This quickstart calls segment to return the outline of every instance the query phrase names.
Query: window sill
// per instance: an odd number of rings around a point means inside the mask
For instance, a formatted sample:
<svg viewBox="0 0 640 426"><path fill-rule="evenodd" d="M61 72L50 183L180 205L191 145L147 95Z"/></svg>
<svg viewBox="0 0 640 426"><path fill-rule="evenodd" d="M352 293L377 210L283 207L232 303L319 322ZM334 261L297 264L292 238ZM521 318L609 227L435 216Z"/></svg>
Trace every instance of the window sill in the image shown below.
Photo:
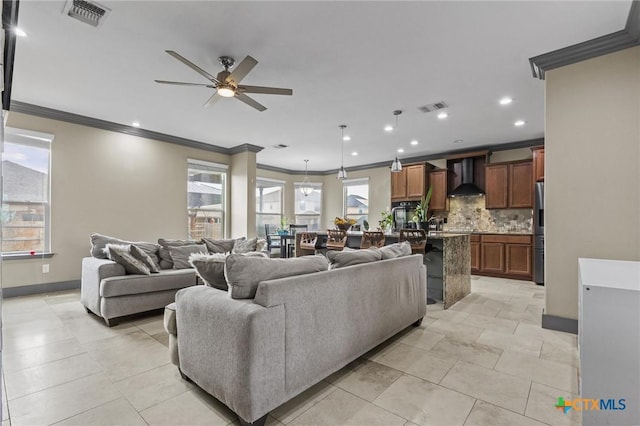
<svg viewBox="0 0 640 426"><path fill-rule="evenodd" d="M24 253L20 254L1 254L2 261L15 260L38 259L48 258L52 258L56 253L51 253L36 253L32 255Z"/></svg>

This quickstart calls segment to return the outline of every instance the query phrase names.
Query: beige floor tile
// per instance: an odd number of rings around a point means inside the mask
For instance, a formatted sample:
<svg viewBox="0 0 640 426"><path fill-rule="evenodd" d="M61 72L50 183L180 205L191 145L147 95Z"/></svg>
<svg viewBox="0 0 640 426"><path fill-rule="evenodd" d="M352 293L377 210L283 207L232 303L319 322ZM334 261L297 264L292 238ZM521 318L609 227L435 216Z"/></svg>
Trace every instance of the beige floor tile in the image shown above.
<svg viewBox="0 0 640 426"><path fill-rule="evenodd" d="M570 425L582 425L581 412L574 410L569 410L566 414L561 410L555 408L554 406L557 402L559 396L568 399L573 399L579 396L575 394L569 394L561 390L537 383L533 383L531 389L529 398L526 409L525 415L548 424L561 426Z"/></svg>
<svg viewBox="0 0 640 426"><path fill-rule="evenodd" d="M7 323L3 323L3 333L8 337L12 335L23 335L26 333L45 333L49 330L63 327L64 323L59 319L53 311L49 310L48 313L38 316L37 319L33 318L29 320L17 322L13 321Z"/></svg>
<svg viewBox="0 0 640 426"><path fill-rule="evenodd" d="M373 403L418 425L462 425L474 404L475 399L429 382L405 375L400 378L376 399Z"/></svg>
<svg viewBox="0 0 640 426"><path fill-rule="evenodd" d="M489 368L493 368L498 360L503 351L500 349L472 342L458 340L450 337L445 337L429 351L431 353L442 359L447 359L460 360L479 365Z"/></svg>
<svg viewBox="0 0 640 426"><path fill-rule="evenodd" d="M71 338L25 350L17 352L3 353L3 361L2 365L3 371L8 372L37 366L78 354L85 353L86 351L75 338Z"/></svg>
<svg viewBox="0 0 640 426"><path fill-rule="evenodd" d="M1 424L3 425L1 426L11 426L11 424L9 420L7 419L8 420L3 420Z"/></svg>
<svg viewBox="0 0 640 426"><path fill-rule="evenodd" d="M64 420L56 424L56 426L110 426L114 425L123 426L146 426L147 424L134 408L123 398L121 398L105 404Z"/></svg>
<svg viewBox="0 0 640 426"><path fill-rule="evenodd" d="M1 399L2 421L7 420L8 420L9 416L8 405L6 396L6 392L4 384L4 377L2 377L2 387L1 392L2 394Z"/></svg>
<svg viewBox="0 0 640 426"><path fill-rule="evenodd" d="M541 322L541 314L537 314L529 310L525 309L525 311L523 312L501 311L497 313L497 318L507 319L529 324L540 326Z"/></svg>
<svg viewBox="0 0 640 426"><path fill-rule="evenodd" d="M37 392L9 401L9 407L12 426L50 424L63 420L114 400L122 397L107 377L100 373L95 375L86 377L54 387Z"/></svg>
<svg viewBox="0 0 640 426"><path fill-rule="evenodd" d="M322 381L306 390L297 396L275 409L269 414L282 423L287 424L305 412L321 400L325 398L338 389L338 388L324 381Z"/></svg>
<svg viewBox="0 0 640 426"><path fill-rule="evenodd" d="M39 332L29 332L13 334L3 333L3 354L14 353L64 340L67 340L74 337L66 327L61 327Z"/></svg>
<svg viewBox="0 0 640 426"><path fill-rule="evenodd" d="M5 381L8 401L17 398L45 389L65 383L73 381L83 377L92 375L101 371L100 365L93 360L90 355L86 353L65 358L46 364L21 370L5 372Z"/></svg>
<svg viewBox="0 0 640 426"><path fill-rule="evenodd" d="M80 289L76 290L62 291L45 295L43 301L49 305L54 305L73 302L80 302Z"/></svg>
<svg viewBox="0 0 640 426"><path fill-rule="evenodd" d="M358 426L362 425L399 426L403 426L406 420L383 409L340 389L338 389L322 400L298 417L293 420L289 425L351 425Z"/></svg>
<svg viewBox="0 0 640 426"><path fill-rule="evenodd" d="M430 349L446 336L444 334L435 332L427 328L419 328L413 328L407 333L398 339L399 342L426 350Z"/></svg>
<svg viewBox="0 0 640 426"><path fill-rule="evenodd" d="M86 320L88 315L84 307L80 302L76 301L77 302L72 302L55 304L49 305L50 308L56 315L59 318L63 321L78 320Z"/></svg>
<svg viewBox="0 0 640 426"><path fill-rule="evenodd" d="M100 340L123 335L140 330L131 323L124 323L111 327L106 326L103 319L92 314L85 313L85 317L76 319L64 320L64 324L71 334L77 338L79 342L83 344L89 342Z"/></svg>
<svg viewBox="0 0 640 426"><path fill-rule="evenodd" d="M524 302L503 301L493 300L488 300L484 302L484 306L485 306L497 309L499 311L524 312L528 304Z"/></svg>
<svg viewBox="0 0 640 426"><path fill-rule="evenodd" d="M442 386L474 397L524 415L524 413L530 386L530 380L514 376L461 361L458 361L441 382Z"/></svg>
<svg viewBox="0 0 640 426"><path fill-rule="evenodd" d="M545 424L532 419L483 401L478 400L474 406L464 425L469 426L544 426Z"/></svg>
<svg viewBox="0 0 640 426"><path fill-rule="evenodd" d="M160 403L154 406L140 412L140 414L150 426L157 425L188 425L192 426L205 425L227 425L237 418L234 413L221 403L209 395L197 389L193 389L173 398Z"/></svg>
<svg viewBox="0 0 640 426"><path fill-rule="evenodd" d="M358 359L337 372L328 377L326 381L359 397L368 401L372 401L392 384L396 380L403 374L400 371L378 363L366 360Z"/></svg>
<svg viewBox="0 0 640 426"><path fill-rule="evenodd" d="M570 349L573 348L573 349L577 348L577 335L553 330L546 329L536 326L528 324L519 324L514 333L516 336L520 336L537 339L552 343L558 346L563 346Z"/></svg>
<svg viewBox="0 0 640 426"><path fill-rule="evenodd" d="M438 320L426 328L430 331L447 335L447 336L466 341L475 341L482 333L484 329L480 327L476 327L468 324L460 323L452 323L446 320Z"/></svg>
<svg viewBox="0 0 640 426"><path fill-rule="evenodd" d="M427 307L427 316L432 318L445 320L452 323L459 323L464 321L469 315L469 313L451 309L445 310L441 310L430 312Z"/></svg>
<svg viewBox="0 0 640 426"><path fill-rule="evenodd" d="M513 352L505 351L500 358L495 367L495 371L500 371L543 384L572 393L578 393L578 376L577 369L567 364L563 364L553 361Z"/></svg>
<svg viewBox="0 0 640 426"><path fill-rule="evenodd" d="M578 349L567 349L564 344L558 345L557 344L545 341L543 344L540 357L549 360L570 365L573 367L579 368L580 363Z"/></svg>
<svg viewBox="0 0 640 426"><path fill-rule="evenodd" d="M150 336L167 348L169 348L169 334L165 332L154 334Z"/></svg>
<svg viewBox="0 0 640 426"><path fill-rule="evenodd" d="M487 329L496 331L508 334L512 334L518 325L518 321L507 319L474 314L470 314L469 317L464 320L464 323Z"/></svg>
<svg viewBox="0 0 640 426"><path fill-rule="evenodd" d="M128 378L115 383L116 389L117 387L137 411L141 411L152 406L169 399L177 396L193 388L192 384L182 379L180 375L177 367L172 364L167 364Z"/></svg>
<svg viewBox="0 0 640 426"><path fill-rule="evenodd" d="M411 346L399 343L372 359L376 362L421 378L436 383L440 382L454 364L456 360L441 358L427 351Z"/></svg>
<svg viewBox="0 0 640 426"><path fill-rule="evenodd" d="M538 357L542 346L542 340L531 338L524 336L519 336L497 332L490 330L485 330L478 338L475 342L509 351L517 352Z"/></svg>
<svg viewBox="0 0 640 426"><path fill-rule="evenodd" d="M100 364L107 375L115 382L169 363L169 354L167 348L143 332L139 330L126 334L101 340L84 343L91 356Z"/></svg>
<svg viewBox="0 0 640 426"><path fill-rule="evenodd" d="M164 327L163 320L163 316L154 315L154 316L133 322L133 324L145 332L150 335L156 334L161 332L165 332Z"/></svg>

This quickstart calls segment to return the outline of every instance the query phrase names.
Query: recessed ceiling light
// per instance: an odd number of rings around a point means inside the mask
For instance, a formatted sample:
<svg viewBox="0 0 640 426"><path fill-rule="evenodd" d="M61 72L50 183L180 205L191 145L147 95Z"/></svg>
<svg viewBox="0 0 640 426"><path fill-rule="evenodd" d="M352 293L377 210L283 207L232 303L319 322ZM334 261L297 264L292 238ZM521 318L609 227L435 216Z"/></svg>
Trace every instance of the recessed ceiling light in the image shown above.
<svg viewBox="0 0 640 426"><path fill-rule="evenodd" d="M512 103L513 99L509 97L504 97L500 99L499 102L500 105L507 105L511 103Z"/></svg>
<svg viewBox="0 0 640 426"><path fill-rule="evenodd" d="M400 153L404 153L404 149L402 148L400 148L396 150L398 151L396 152Z"/></svg>
<svg viewBox="0 0 640 426"><path fill-rule="evenodd" d="M438 120L439 119L444 119L448 117L448 113L444 112L442 112L437 115Z"/></svg>
<svg viewBox="0 0 640 426"><path fill-rule="evenodd" d="M458 140L454 140L453 143L458 144L458 143L462 143L464 141L461 139L456 139Z"/></svg>
<svg viewBox="0 0 640 426"><path fill-rule="evenodd" d="M25 31L17 27L15 27L14 30L13 30L16 35L17 36L22 37L26 37L27 35Z"/></svg>
<svg viewBox="0 0 640 426"><path fill-rule="evenodd" d="M389 125L387 125L384 127L384 131L386 132L390 132L393 131L393 126Z"/></svg>
<svg viewBox="0 0 640 426"><path fill-rule="evenodd" d="M353 156L357 156L358 154L358 152L354 151L350 154Z"/></svg>
<svg viewBox="0 0 640 426"><path fill-rule="evenodd" d="M138 121L134 121L132 124L133 127L140 127L140 123Z"/></svg>
<svg viewBox="0 0 640 426"><path fill-rule="evenodd" d="M417 140L413 140L409 143L413 146L419 145L418 144L419 142Z"/></svg>
<svg viewBox="0 0 640 426"><path fill-rule="evenodd" d="M514 125L520 127L518 126L523 126L526 122L523 120L518 120L514 122Z"/></svg>
<svg viewBox="0 0 640 426"><path fill-rule="evenodd" d="M350 141L351 139L351 137L347 135L346 135L344 136L343 137L343 141Z"/></svg>

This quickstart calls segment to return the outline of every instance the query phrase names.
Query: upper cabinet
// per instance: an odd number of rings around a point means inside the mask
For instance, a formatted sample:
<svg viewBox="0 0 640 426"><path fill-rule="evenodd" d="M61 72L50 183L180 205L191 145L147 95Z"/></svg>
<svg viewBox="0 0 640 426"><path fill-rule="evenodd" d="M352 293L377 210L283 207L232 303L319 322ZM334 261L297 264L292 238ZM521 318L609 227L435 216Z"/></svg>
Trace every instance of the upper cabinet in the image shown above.
<svg viewBox="0 0 640 426"><path fill-rule="evenodd" d="M407 165L399 172L391 172L391 200L394 201L419 200L425 195L425 187L426 177L425 173L426 169L424 164L419 164L415 165Z"/></svg>
<svg viewBox="0 0 640 426"><path fill-rule="evenodd" d="M432 194L429 209L433 211L443 211L448 210L447 185L448 171L444 168L439 170L434 170L429 172L429 184L432 188Z"/></svg>
<svg viewBox="0 0 640 426"><path fill-rule="evenodd" d="M545 156L544 151L544 146L539 146L531 148L533 153L533 178L535 182L540 182L544 181L544 174L545 170L544 161Z"/></svg>
<svg viewBox="0 0 640 426"><path fill-rule="evenodd" d="M509 208L533 208L533 165L531 161L519 161L517 162L490 164L485 166L485 184L486 196L485 200L487 209Z"/></svg>

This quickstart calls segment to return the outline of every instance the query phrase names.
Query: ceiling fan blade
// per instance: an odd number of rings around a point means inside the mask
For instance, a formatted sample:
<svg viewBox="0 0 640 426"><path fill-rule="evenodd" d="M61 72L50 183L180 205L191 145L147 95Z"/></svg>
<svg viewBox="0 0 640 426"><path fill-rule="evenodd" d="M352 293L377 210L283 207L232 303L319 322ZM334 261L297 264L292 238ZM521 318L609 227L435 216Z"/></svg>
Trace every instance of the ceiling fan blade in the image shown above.
<svg viewBox="0 0 640 426"><path fill-rule="evenodd" d="M208 107L212 105L222 98L216 91L207 101L203 106L204 107Z"/></svg>
<svg viewBox="0 0 640 426"><path fill-rule="evenodd" d="M242 93L238 92L237 91L235 97L239 100L260 111L265 111L267 108L253 99L246 95Z"/></svg>
<svg viewBox="0 0 640 426"><path fill-rule="evenodd" d="M255 86L250 86L242 85L237 87L241 92L246 93L266 94L283 95L292 95L292 89L280 88L269 87Z"/></svg>
<svg viewBox="0 0 640 426"><path fill-rule="evenodd" d="M166 81L164 80L154 80L156 83L174 85L195 86L201 86L211 88L215 88L215 86L210 84L189 83L185 82Z"/></svg>
<svg viewBox="0 0 640 426"><path fill-rule="evenodd" d="M174 51L166 50L166 54L167 53L192 69L209 80L215 83L220 83L215 77L196 65L191 62Z"/></svg>
<svg viewBox="0 0 640 426"><path fill-rule="evenodd" d="M236 85L239 84L242 79L257 65L258 61L250 56L246 56L234 69L230 75L225 79L225 82L233 81Z"/></svg>

